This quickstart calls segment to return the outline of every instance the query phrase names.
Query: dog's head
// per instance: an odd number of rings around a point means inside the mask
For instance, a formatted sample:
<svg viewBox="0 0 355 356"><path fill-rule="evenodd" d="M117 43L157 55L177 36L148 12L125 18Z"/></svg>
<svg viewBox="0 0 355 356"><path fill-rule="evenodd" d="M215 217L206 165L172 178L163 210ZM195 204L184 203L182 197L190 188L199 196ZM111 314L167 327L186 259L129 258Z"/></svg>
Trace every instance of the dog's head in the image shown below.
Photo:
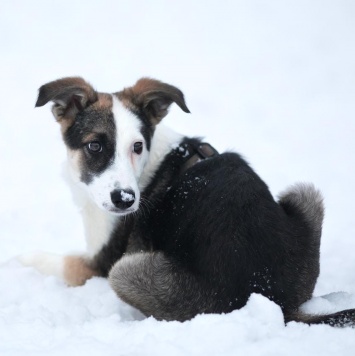
<svg viewBox="0 0 355 356"><path fill-rule="evenodd" d="M174 101L184 112L189 112L184 100L183 93L176 87L148 78L142 78L133 86L112 94L96 92L91 85L78 76L60 79L46 84L40 88L36 107L43 106L51 100L54 104L51 111L60 124L64 141L67 147L70 165L76 176L77 181L83 183L88 190L92 198L100 208L118 214L127 214L138 209L140 197L139 180L148 158L155 127L168 112L169 107Z"/></svg>

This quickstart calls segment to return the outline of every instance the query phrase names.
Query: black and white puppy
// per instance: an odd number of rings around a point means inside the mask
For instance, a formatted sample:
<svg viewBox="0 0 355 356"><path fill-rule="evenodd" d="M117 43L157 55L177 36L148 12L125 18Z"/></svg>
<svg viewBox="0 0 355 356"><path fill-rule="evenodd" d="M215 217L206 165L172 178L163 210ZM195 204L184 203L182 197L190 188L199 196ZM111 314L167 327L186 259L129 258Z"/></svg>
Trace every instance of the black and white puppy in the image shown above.
<svg viewBox="0 0 355 356"><path fill-rule="evenodd" d="M110 284L119 297L144 313L159 319L184 321L200 313L226 313L244 306L251 293L260 293L280 305L287 321L292 320L335 325L354 325L355 311L349 310L326 316L309 316L298 313L299 306L311 297L319 272L319 254L323 212L322 196L312 185L295 185L282 194L278 202L274 200L266 185L237 153L218 154L211 146L195 138L184 137L159 124L168 111L170 105L175 102L184 112L189 112L182 92L175 87L152 79L142 78L133 86L112 94L96 92L83 78L73 77L50 82L40 88L36 106L43 106L50 101L54 102L52 112L59 123L68 152L68 175L75 198L82 210L87 242L87 254L80 256L59 256L43 253L21 258L23 263L34 266L42 272L63 278L69 285L80 285L93 276L109 276Z"/></svg>

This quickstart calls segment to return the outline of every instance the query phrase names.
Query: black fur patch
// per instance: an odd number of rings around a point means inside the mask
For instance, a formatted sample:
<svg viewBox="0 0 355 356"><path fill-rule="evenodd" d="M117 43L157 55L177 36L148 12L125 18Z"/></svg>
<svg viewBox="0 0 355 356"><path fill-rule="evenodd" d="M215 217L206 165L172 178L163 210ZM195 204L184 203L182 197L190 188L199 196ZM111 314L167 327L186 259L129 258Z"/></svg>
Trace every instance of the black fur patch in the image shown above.
<svg viewBox="0 0 355 356"><path fill-rule="evenodd" d="M153 250L164 251L165 256L185 270L199 277L200 285L195 288L207 289L216 293L214 305L208 312L226 312L243 306L252 292L258 292L277 302L283 309L290 310L296 309L311 296L320 269L310 269L303 261L309 257L318 265L319 261L319 250L314 251L314 238L319 240L320 236L312 236L312 230L301 216L288 216L281 206L275 202L266 185L255 173L240 156L234 153L227 153L201 162L192 167L182 176L176 178L176 172L172 172L172 179L167 184L164 191L160 179L155 179L160 197L152 185L150 195L155 195L154 206L149 217L140 220L142 234L153 243ZM191 317L199 307L194 304L191 308ZM158 172L157 176L166 178L167 172Z"/></svg>
<svg viewBox="0 0 355 356"><path fill-rule="evenodd" d="M88 108L78 113L72 126L64 133L64 140L70 149L75 150L81 150L83 154L83 158L81 162L81 180L86 184L90 183L94 176L103 172L112 162L115 151L116 143L115 144L116 129L112 112L111 110L97 110L89 106ZM87 144L93 141L97 141L101 143L102 147L102 152L97 153L93 153L88 149Z"/></svg>

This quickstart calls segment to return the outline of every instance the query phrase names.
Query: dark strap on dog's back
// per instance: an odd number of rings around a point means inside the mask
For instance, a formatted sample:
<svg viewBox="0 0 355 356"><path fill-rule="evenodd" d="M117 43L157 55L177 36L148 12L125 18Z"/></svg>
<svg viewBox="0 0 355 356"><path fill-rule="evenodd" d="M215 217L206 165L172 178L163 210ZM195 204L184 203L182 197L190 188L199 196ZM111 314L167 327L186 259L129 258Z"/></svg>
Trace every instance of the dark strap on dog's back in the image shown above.
<svg viewBox="0 0 355 356"><path fill-rule="evenodd" d="M191 154L187 160L184 163L181 168L180 173L181 174L185 173L185 171L194 165L202 160L209 158L211 158L219 154L217 150L207 143L200 143L200 144L195 147L190 145L189 150Z"/></svg>

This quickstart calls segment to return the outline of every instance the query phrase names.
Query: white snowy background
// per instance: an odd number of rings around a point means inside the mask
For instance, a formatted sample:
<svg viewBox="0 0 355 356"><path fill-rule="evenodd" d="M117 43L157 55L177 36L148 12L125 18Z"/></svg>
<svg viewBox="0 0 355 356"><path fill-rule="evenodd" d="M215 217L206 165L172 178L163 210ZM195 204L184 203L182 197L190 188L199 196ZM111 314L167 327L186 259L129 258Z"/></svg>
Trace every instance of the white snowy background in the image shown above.
<svg viewBox="0 0 355 356"><path fill-rule="evenodd" d="M355 353L355 329L336 329L326 326L310 326L294 323L284 327L280 308L261 296L253 295L245 308L227 315L201 315L188 322L159 322L151 318L147 319L117 299L104 279L96 278L77 288L69 288L53 277L46 277L29 268L24 268L13 260L14 256L37 250L64 253L84 250L85 246L80 218L61 175L65 152L57 126L48 107L33 109L39 85L64 76L81 75L101 91L112 92L132 84L142 76L151 76L182 88L192 114L187 115L174 107L164 122L184 134L203 136L219 150L233 149L243 154L268 185L275 196L287 186L297 181L313 182L324 193L326 209L321 251L321 271L314 298L303 307L307 312L330 312L355 306L355 249L354 192L355 168L355 4L353 0L205 1L147 1L3 0L0 4L0 329L0 355L7 355L346 355Z"/></svg>

